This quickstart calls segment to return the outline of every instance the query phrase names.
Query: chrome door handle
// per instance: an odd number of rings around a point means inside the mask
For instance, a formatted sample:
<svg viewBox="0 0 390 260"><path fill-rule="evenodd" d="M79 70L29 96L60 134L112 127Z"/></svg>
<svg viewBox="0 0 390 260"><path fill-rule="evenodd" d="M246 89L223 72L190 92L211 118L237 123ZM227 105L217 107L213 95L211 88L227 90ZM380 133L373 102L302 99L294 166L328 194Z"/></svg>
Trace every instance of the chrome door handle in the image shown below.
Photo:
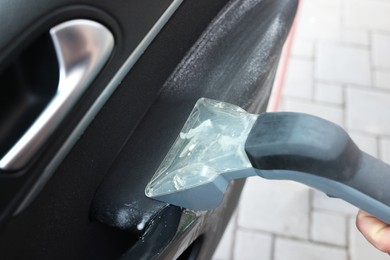
<svg viewBox="0 0 390 260"><path fill-rule="evenodd" d="M0 169L8 171L17 170L25 166L44 144L65 117L93 80L106 62L112 52L114 45L114 38L111 32L104 26L99 23L89 20L78 19L65 22L54 27L49 31L54 44L56 54L59 64L59 81L56 94L39 116L21 137L0 160Z"/></svg>

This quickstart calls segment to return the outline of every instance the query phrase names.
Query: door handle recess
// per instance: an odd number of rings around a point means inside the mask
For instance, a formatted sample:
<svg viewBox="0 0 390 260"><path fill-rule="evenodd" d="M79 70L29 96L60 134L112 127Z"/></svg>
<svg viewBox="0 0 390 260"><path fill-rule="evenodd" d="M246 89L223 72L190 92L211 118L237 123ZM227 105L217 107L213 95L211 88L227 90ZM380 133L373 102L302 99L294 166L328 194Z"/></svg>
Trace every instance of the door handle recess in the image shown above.
<svg viewBox="0 0 390 260"><path fill-rule="evenodd" d="M56 93L52 99L24 134L19 139L4 155L0 161L0 170L9 171L19 170L26 165L39 150L53 133L102 68L112 52L114 45L114 38L111 32L104 26L99 23L90 20L78 19L65 22L53 27L50 31L50 36L53 42L59 68L59 79Z"/></svg>

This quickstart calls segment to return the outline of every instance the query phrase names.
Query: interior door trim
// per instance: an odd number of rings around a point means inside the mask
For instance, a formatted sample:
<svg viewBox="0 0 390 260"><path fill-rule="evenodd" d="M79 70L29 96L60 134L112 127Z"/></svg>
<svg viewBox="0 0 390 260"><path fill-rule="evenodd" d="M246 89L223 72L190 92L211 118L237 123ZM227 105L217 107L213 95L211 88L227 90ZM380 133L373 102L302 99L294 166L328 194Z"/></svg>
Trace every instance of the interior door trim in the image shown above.
<svg viewBox="0 0 390 260"><path fill-rule="evenodd" d="M64 22L50 29L50 35L54 45L59 67L59 80L56 93L50 102L29 128L4 156L0 159L0 169L6 171L14 171L23 168L41 148L59 125L91 83L108 59L111 54L114 47L114 38L111 32L104 26L94 21L82 19L77 19Z"/></svg>
<svg viewBox="0 0 390 260"><path fill-rule="evenodd" d="M32 187L14 213L14 216L18 214L26 208L42 189L57 168L85 130L118 86L120 83L144 52L178 8L184 0L174 0L135 49L126 60L90 108L58 151Z"/></svg>

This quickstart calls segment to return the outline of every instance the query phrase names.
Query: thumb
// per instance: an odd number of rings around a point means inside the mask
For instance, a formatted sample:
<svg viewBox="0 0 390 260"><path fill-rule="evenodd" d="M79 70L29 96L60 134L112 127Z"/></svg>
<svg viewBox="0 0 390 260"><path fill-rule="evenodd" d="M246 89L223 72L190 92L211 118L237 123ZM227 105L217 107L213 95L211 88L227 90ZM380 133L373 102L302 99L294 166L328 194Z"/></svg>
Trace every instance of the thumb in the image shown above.
<svg viewBox="0 0 390 260"><path fill-rule="evenodd" d="M378 249L382 251L390 254L390 225L387 224L379 220L373 216L364 211L360 210L357 216L356 221L356 225L359 230L368 241Z"/></svg>

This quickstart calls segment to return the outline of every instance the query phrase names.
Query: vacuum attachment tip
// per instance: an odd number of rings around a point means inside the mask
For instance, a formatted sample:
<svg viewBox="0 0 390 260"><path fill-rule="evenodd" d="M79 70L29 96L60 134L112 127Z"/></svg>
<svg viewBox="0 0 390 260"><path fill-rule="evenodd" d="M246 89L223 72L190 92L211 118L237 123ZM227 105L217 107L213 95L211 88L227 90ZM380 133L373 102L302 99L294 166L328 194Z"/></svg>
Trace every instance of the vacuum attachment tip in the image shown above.
<svg viewBox="0 0 390 260"><path fill-rule="evenodd" d="M245 142L252 127L258 116L248 113L240 107L226 103L209 99L201 98L196 104L175 142L146 188L144 193L149 197L154 198L187 190L199 186L215 181L217 177L224 173L252 167L252 166L244 150Z"/></svg>

